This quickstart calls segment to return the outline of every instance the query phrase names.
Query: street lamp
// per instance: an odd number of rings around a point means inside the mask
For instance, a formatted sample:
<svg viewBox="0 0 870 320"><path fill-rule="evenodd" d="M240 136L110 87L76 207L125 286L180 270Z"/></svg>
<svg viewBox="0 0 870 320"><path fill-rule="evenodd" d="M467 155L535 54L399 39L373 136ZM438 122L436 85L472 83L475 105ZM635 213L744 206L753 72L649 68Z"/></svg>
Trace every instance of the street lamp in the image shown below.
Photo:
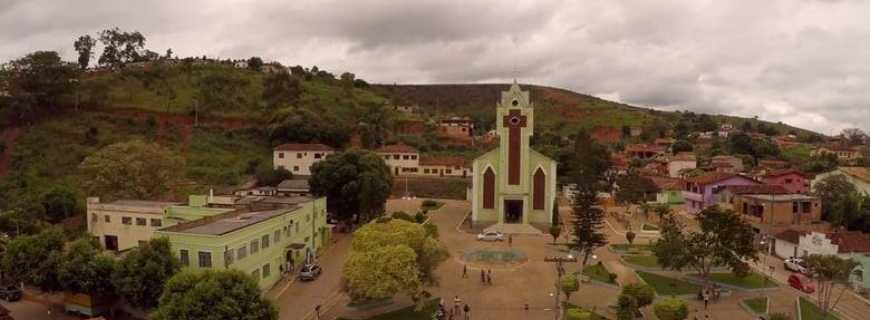
<svg viewBox="0 0 870 320"><path fill-rule="evenodd" d="M577 258L570 254L565 257L546 257L545 262L556 263L557 279L555 284L554 305L554 319L559 320L561 307L559 301L561 279L564 272L563 263L568 262L577 262Z"/></svg>
<svg viewBox="0 0 870 320"><path fill-rule="evenodd" d="M766 245L768 246L767 248L767 252L763 254L763 260L764 268L768 269L769 277L772 277L772 273L773 269L767 265L767 261L768 255L772 254L771 253L772 247L773 242L768 239L765 235L760 242L759 242L762 247ZM764 285L766 288L767 284L768 277L764 277ZM763 269L762 270L762 276L765 270Z"/></svg>

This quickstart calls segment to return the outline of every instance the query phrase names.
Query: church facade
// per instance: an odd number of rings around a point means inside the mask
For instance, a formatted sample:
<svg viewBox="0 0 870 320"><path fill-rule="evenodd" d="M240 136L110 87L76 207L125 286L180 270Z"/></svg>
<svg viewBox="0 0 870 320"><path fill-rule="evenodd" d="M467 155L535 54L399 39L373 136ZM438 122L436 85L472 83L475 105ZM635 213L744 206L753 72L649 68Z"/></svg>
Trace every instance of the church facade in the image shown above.
<svg viewBox="0 0 870 320"><path fill-rule="evenodd" d="M556 172L557 162L530 148L530 139L534 131L534 109L528 91L522 91L515 81L510 89L502 93L496 109L497 134L500 140L499 147L488 152L474 160L473 166L472 195L472 223L476 226L486 227L507 224L521 224L546 227L553 223L553 210L556 194Z"/></svg>

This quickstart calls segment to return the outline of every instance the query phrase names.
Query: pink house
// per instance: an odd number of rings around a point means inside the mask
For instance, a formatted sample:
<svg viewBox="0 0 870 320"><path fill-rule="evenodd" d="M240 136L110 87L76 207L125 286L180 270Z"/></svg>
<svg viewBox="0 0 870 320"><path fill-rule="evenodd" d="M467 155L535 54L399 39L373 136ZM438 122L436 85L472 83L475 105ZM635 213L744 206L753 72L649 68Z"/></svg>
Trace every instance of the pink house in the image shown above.
<svg viewBox="0 0 870 320"><path fill-rule="evenodd" d="M754 185L760 184L760 182L752 178L737 174L718 172L710 172L699 176L687 178L685 184L683 191L683 196L685 200L686 211L692 213L696 213L708 207L716 204L717 200L715 193L719 190L727 186Z"/></svg>
<svg viewBox="0 0 870 320"><path fill-rule="evenodd" d="M784 170L769 173L761 178L765 184L784 186L783 187L791 193L808 194L810 190L810 183L806 175L799 171L795 170Z"/></svg>

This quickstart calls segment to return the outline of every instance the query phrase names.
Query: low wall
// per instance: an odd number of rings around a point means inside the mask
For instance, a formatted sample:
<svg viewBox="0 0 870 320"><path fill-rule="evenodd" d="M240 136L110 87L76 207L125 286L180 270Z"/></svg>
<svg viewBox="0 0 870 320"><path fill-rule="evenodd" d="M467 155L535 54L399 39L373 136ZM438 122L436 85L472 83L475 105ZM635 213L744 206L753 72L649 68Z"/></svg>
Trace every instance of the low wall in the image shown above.
<svg viewBox="0 0 870 320"><path fill-rule="evenodd" d="M392 196L399 197L404 196L407 190L408 194L415 197L424 198L466 200L467 190L470 186L470 179L463 178L441 177L406 177L401 176L393 178Z"/></svg>

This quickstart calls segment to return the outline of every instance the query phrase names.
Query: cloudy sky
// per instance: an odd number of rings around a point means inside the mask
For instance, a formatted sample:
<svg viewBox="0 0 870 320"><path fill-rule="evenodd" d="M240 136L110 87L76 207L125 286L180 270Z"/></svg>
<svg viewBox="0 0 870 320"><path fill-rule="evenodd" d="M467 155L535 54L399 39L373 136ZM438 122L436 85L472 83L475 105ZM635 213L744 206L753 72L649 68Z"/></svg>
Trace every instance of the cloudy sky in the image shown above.
<svg viewBox="0 0 870 320"><path fill-rule="evenodd" d="M138 1L0 0L0 60L5 61L35 50L56 50L72 61L76 57L71 44L76 36L115 26L144 33L148 48L160 53L170 47L179 56L204 55L238 59L257 55L289 65L318 66L336 73L350 71L373 83L440 83L505 82L516 76L520 82L560 87L641 106L755 117L784 122L828 134L847 127L870 128L870 1L804 0L729 1L697 0L483 1L383 0L379 1L235 0Z"/></svg>

